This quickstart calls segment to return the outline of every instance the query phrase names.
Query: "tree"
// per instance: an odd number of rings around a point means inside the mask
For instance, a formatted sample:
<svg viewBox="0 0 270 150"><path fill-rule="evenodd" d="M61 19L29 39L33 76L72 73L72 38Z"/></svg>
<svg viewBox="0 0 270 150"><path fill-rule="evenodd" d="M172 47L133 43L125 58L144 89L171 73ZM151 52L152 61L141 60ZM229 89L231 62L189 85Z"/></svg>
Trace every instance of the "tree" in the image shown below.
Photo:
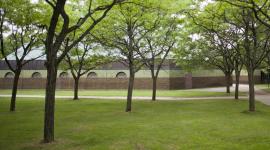
<svg viewBox="0 0 270 150"><path fill-rule="evenodd" d="M250 9L252 11L253 11L255 18L264 25L269 28L270 28L270 13L269 15L270 1L268 0L264 0L260 1L254 0L216 0L218 1L225 2L234 6L241 8Z"/></svg>
<svg viewBox="0 0 270 150"><path fill-rule="evenodd" d="M223 57L223 65L219 65L219 63L215 62L213 63L217 66L223 71L226 77L227 83L227 93L230 93L231 77L234 70L235 73L235 80L236 78L235 87L235 99L239 99L239 79L243 64L240 58L241 44L241 38L239 35L239 31L235 28L232 26L228 24L225 23L227 22L221 19L225 18L222 16L218 16L218 12L212 12L220 21L218 26L214 28L205 26L204 27L209 33L212 37L210 41L214 42L214 45L218 47L215 48L220 52L221 52L221 56ZM226 28L222 28L222 26L224 27ZM212 59L216 59L215 57Z"/></svg>
<svg viewBox="0 0 270 150"><path fill-rule="evenodd" d="M227 9L224 14L224 21L232 26L238 33L239 39L237 42L239 49L238 54L241 61L244 65L248 72L249 88L249 111L255 111L255 101L254 78L254 70L261 66L262 61L266 58L269 53L269 28L267 28L266 24L260 21L258 14L251 6L251 1L240 1L218 0L223 1L217 4L221 5L219 6L228 4ZM224 1L227 3L222 3ZM260 12L263 13L263 11ZM262 6L264 5L259 5Z"/></svg>
<svg viewBox="0 0 270 150"><path fill-rule="evenodd" d="M102 27L103 31L98 30L98 34L92 35L103 45L114 50L117 50L118 56L121 62L129 68L129 78L127 99L126 112L130 112L132 108L132 98L134 82L135 77L135 73L139 71L144 64L138 52L142 48L145 46L142 44L143 38L147 35L148 31L143 28L147 26L147 21L150 21L148 17L150 15L145 6L145 3L139 5L127 4L123 6L119 6L120 8L114 14L114 16L111 16L111 20L109 20L105 23L104 23ZM113 24L113 26L109 27L108 28L108 24Z"/></svg>
<svg viewBox="0 0 270 150"><path fill-rule="evenodd" d="M56 79L57 73L57 69L60 63L64 58L69 51L75 46L87 35L105 18L113 6L123 2L125 0L114 0L98 2L92 0L86 1L81 1L81 5L79 7L77 2L73 3L74 2L67 3L67 0L46 0L46 3L52 8L52 13L49 24L45 44L47 60L46 64L47 72L46 94L45 99L45 108L44 131L44 142L47 143L54 141L54 121L55 99ZM81 32L77 34L77 38L73 41L69 42L69 38L75 30ZM64 42L65 48L59 55L59 53ZM73 8L72 13L67 11L68 8Z"/></svg>
<svg viewBox="0 0 270 150"><path fill-rule="evenodd" d="M254 80L254 73L255 69L259 67L262 62L270 52L269 45L269 40L270 36L269 33L269 29L265 29L259 22L255 20L254 14L248 10L243 10L241 14L242 19L240 27L242 28L240 29L244 29L243 34L244 41L243 45L244 49L243 57L242 59L246 67L248 72L249 86L249 110L251 111L255 111L255 101Z"/></svg>
<svg viewBox="0 0 270 150"><path fill-rule="evenodd" d="M142 42L144 47L142 48L137 48L139 54L145 65L146 66L150 69L151 73L152 81L152 100L155 101L156 99L157 82L159 73L163 65L165 60L169 54L170 51L176 47L177 35L175 34L179 32L177 26L176 18L175 17L169 18L172 16L162 12L159 10L157 10L157 17L153 23L152 27L149 30L148 28L144 28L144 29L147 34L143 37Z"/></svg>
<svg viewBox="0 0 270 150"><path fill-rule="evenodd" d="M65 61L67 64L67 66L63 68L67 69L65 70L70 70L73 78L74 80L74 100L79 100L78 95L79 81L81 77L82 76L86 74L90 71L104 64L106 64L114 60L113 59L113 58L109 56L106 56L105 51L101 51L100 49L95 50L96 46L97 48L97 43L93 43L93 41L85 40L84 40L80 42L75 47L68 52L66 56Z"/></svg>
<svg viewBox="0 0 270 150"><path fill-rule="evenodd" d="M259 1L249 0L248 3L251 4L251 8L254 13L257 20L258 20L267 27L270 28L270 13L269 15L270 2L269 0Z"/></svg>
<svg viewBox="0 0 270 150"><path fill-rule="evenodd" d="M270 28L270 17L269 13L270 1L268 0L261 1L249 0L244 1L242 0L219 0L217 1L225 2L233 6L243 9L248 9L252 11L253 11L255 17L260 23L264 25L268 28Z"/></svg>
<svg viewBox="0 0 270 150"><path fill-rule="evenodd" d="M186 59L191 56L194 62L199 63L206 62L203 64L208 64L212 66L216 67L221 70L224 74L226 79L226 92L230 94L230 89L232 78L232 74L234 70L234 60L235 52L231 45L230 41L228 31L228 26L225 25L220 18L216 17L218 11L220 11L219 7L215 6L208 8L204 8L203 11L199 6L194 10L190 10L187 14L190 19L188 23L190 29L186 31L190 33L185 35L189 37L188 39L194 42L187 44L186 43L184 49L188 49L184 54ZM193 57L194 53L198 53L194 55L197 57ZM217 7L216 10L212 7ZM195 42L196 44L194 47ZM194 49L196 50L189 50Z"/></svg>
<svg viewBox="0 0 270 150"><path fill-rule="evenodd" d="M243 63L241 59L241 54L240 54L242 50L241 43L242 45L241 41L240 43L241 37L239 37L239 31L234 28L230 28L229 32L233 34L229 34L229 39L230 45L233 49L235 52L234 51L233 61L235 76L235 99L238 100L239 98L239 88L241 72L244 64Z"/></svg>
<svg viewBox="0 0 270 150"><path fill-rule="evenodd" d="M254 70L261 66L262 61L266 58L270 51L269 46L269 39L270 37L269 32L269 28L266 28L265 24L264 24L257 19L256 15L257 14L248 7L239 7L233 4L229 3L231 8L235 8L233 12L231 12L229 16L228 14L227 17L226 22L230 24L239 31L239 35L241 36L242 40L241 39L242 44L241 46L240 57L248 72L249 90L249 111L255 111L255 101L254 78Z"/></svg>
<svg viewBox="0 0 270 150"><path fill-rule="evenodd" d="M226 92L229 93L230 93L230 87L232 83L232 74L234 70L233 59L233 51L229 48L229 44L227 43L215 33L210 33L210 35L204 36L208 42L207 51L204 51L202 52L206 54L207 62L208 62L214 66L218 67L224 74L225 75L226 83ZM204 52L208 52L208 54L206 53Z"/></svg>
<svg viewBox="0 0 270 150"><path fill-rule="evenodd" d="M11 98L10 107L10 111L15 111L16 107L16 99L18 83L22 69L26 64L43 56L43 54L36 56L31 56L30 60L25 58L30 55L34 48L40 45L43 29L37 26L38 22L37 22L35 17L29 15L33 13L37 13L35 10L36 7L28 1L24 1L26 0L13 4L10 0L0 4L4 7L0 11L0 26L1 54L5 61L9 69L15 74L13 80L12 94ZM22 8L19 15L18 12L13 12L12 7L19 6ZM9 57L8 59L9 54L15 57L15 66L12 62ZM6 37L3 35L6 34Z"/></svg>

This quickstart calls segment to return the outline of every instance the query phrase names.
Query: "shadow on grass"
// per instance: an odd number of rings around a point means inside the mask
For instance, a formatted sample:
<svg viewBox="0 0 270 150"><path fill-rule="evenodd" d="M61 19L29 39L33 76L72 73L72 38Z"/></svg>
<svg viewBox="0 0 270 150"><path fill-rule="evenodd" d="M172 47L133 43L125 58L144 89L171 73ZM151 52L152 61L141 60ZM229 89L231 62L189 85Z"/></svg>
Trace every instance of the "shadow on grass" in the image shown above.
<svg viewBox="0 0 270 150"><path fill-rule="evenodd" d="M256 115L264 115L265 113L259 110L253 111L245 110L241 112L243 114L255 116Z"/></svg>

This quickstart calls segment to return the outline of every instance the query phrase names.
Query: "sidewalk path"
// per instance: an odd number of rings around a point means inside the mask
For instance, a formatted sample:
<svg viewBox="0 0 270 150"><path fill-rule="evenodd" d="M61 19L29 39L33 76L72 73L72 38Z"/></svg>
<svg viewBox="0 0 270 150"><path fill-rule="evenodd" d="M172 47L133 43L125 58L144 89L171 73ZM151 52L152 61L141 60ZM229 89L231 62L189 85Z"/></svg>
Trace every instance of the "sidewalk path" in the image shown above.
<svg viewBox="0 0 270 150"><path fill-rule="evenodd" d="M267 92L261 89L256 88L256 93L255 91L256 97L255 95L256 100L261 102L265 104L270 106L270 93Z"/></svg>
<svg viewBox="0 0 270 150"><path fill-rule="evenodd" d="M157 100L212 100L223 99L221 100L228 99L234 99L234 97L232 96L220 96L216 97L157 97ZM255 88L256 94L256 100L261 102L265 104L270 106L270 93L258 88ZM124 96L81 96L78 98L85 99L103 99L120 100L124 100L127 98ZM215 87L217 88L212 88L196 89L196 91L204 91L221 92L225 91L225 87ZM24 98L43 98L46 96L40 95L17 95L17 97ZM241 84L239 88L240 91L243 92L248 92L248 85L244 84ZM151 97L135 96L132 98L135 100L151 100ZM72 96L56 96L56 98L61 99L71 99L74 97ZM246 96L241 96L238 98L243 99L248 99L248 95ZM0 95L0 97L11 97L11 95ZM234 89L234 84L231 88L232 92Z"/></svg>
<svg viewBox="0 0 270 150"><path fill-rule="evenodd" d="M259 88L256 88L255 86L255 96L256 100L261 102L265 104L270 106L270 93L267 92ZM225 87L219 87L217 88L210 88L200 89L198 90L204 91L208 91L219 92L226 91ZM242 84L239 86L239 90L242 92L247 92L249 91L249 87L248 84ZM234 84L231 88L232 92L234 90L235 86ZM248 98L248 94L246 97Z"/></svg>
<svg viewBox="0 0 270 150"><path fill-rule="evenodd" d="M265 104L270 106L270 93L267 92L255 86L255 98L256 100L261 102ZM241 84L240 87L240 91L248 92L249 90L249 86L246 84Z"/></svg>
<svg viewBox="0 0 270 150"><path fill-rule="evenodd" d="M223 99L221 100L228 99L234 99L234 97L232 96L220 96L216 97L157 97L157 100L210 100ZM120 100L126 100L126 97L122 96L79 96L80 99L103 99ZM17 97L22 98L45 98L45 96L39 95L17 95ZM152 98L153 97L135 96L132 98L135 100L151 100ZM74 97L72 96L56 96L57 99L71 99ZM0 95L0 97L11 97L11 95ZM241 96L240 99L245 99L248 97L246 96Z"/></svg>
<svg viewBox="0 0 270 150"><path fill-rule="evenodd" d="M199 90L197 91L201 91L216 92L224 92L226 91L226 87L212 87L210 88L206 88L196 89L196 91ZM249 88L247 84L240 84L239 87L239 91L242 92L248 92L249 90ZM230 88L232 92L233 92L235 88L235 84L232 84L234 85Z"/></svg>

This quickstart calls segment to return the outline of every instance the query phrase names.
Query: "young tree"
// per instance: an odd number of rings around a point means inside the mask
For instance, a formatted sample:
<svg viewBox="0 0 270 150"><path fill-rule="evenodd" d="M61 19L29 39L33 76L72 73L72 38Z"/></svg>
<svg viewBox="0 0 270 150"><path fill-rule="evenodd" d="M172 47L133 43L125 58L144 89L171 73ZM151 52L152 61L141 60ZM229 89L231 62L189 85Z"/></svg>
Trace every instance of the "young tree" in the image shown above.
<svg viewBox="0 0 270 150"><path fill-rule="evenodd" d="M261 1L249 0L248 2L251 6L251 8L254 13L257 20L258 20L267 27L270 28L270 13L269 15L270 11L269 12L270 5L270 1L268 0Z"/></svg>
<svg viewBox="0 0 270 150"><path fill-rule="evenodd" d="M144 64L138 52L140 48L143 48L142 43L143 37L145 37L147 33L144 29L146 22L146 16L150 13L148 13L144 6L137 6L130 4L125 5L120 7L119 11L115 12L115 16L112 16L110 21L104 24L103 29L103 33L99 30L97 34L93 35L101 44L105 46L118 51L118 56L123 64L125 64L129 69L129 77L128 90L127 99L126 112L130 112L132 108L132 98L134 82L135 77L135 73L139 71ZM114 25L110 27L112 28L107 27L109 23Z"/></svg>
<svg viewBox="0 0 270 150"><path fill-rule="evenodd" d="M243 10L242 15L242 24L241 28L244 29L243 35L244 39L243 47L244 47L243 61L246 67L248 72L249 86L249 110L251 111L255 111L255 100L254 81L254 73L255 69L259 67L262 62L269 53L270 51L269 46L269 37L270 39L269 29L265 29L262 25L255 20L254 15L254 14L247 10Z"/></svg>
<svg viewBox="0 0 270 150"><path fill-rule="evenodd" d="M229 8L229 11L224 10L224 21L228 24L232 26L237 32L238 36L238 40L237 44L239 47L238 55L241 61L244 65L248 71L249 93L249 111L255 111L255 101L254 78L254 71L261 65L262 61L266 58L270 51L269 46L269 37L270 39L269 29L266 24L258 19L258 14L251 9L249 5L245 5L251 1L239 1L219 0L227 3L217 3L218 5L223 6L229 4L226 8ZM260 12L260 13L264 13L264 10ZM268 10L265 11L268 12ZM264 5L263 6L264 9Z"/></svg>
<svg viewBox="0 0 270 150"><path fill-rule="evenodd" d="M216 0L218 1L225 2L231 5L232 6L237 7L240 9L244 9L249 10L253 12L253 17L255 17L258 21L269 29L270 27L270 1L268 0L259 1L251 0ZM252 94L249 96L253 97ZM236 83L237 81L238 83L237 79L236 77ZM236 74L238 77L237 73L236 71ZM253 88L249 89L252 90L252 89ZM238 95L235 96L238 97ZM251 98L250 101L252 101ZM237 86L236 88L238 88Z"/></svg>
<svg viewBox="0 0 270 150"><path fill-rule="evenodd" d="M248 8L244 7L243 6L240 10L237 6L233 13L229 13L231 14L226 17L226 22L230 24L239 31L239 35L241 36L242 40L241 39L242 44L241 45L240 58L248 72L249 90L249 111L255 111L255 100L254 79L254 70L261 66L262 61L266 58L270 51L269 46L269 40L270 36L269 32L269 28L266 28L264 24L257 20L253 11ZM234 5L231 5L231 7L235 7Z"/></svg>
<svg viewBox="0 0 270 150"><path fill-rule="evenodd" d="M45 44L47 60L46 64L47 72L46 94L45 99L45 108L44 131L44 143L51 143L54 139L54 127L55 93L56 83L57 69L60 63L64 58L69 51L75 46L99 24L107 15L112 8L116 5L123 2L125 0L120 0L98 1L91 0L81 1L79 6L77 2L68 1L69 3L65 0L45 0L47 4L51 7L52 13L49 24ZM71 36L74 31L79 31L76 37L78 37L73 41L69 41L69 37ZM65 41L65 46L64 50L60 52L61 47ZM72 12L67 8L73 8Z"/></svg>
<svg viewBox="0 0 270 150"><path fill-rule="evenodd" d="M240 50L241 52L241 47L239 43L235 41L235 43L229 44L234 46L232 46L235 51L235 53L233 57L233 61L235 76L235 99L238 100L239 98L239 92L240 78L242 69L244 64L243 63L241 59ZM236 40L238 39L237 37ZM233 38L233 35L232 36Z"/></svg>
<svg viewBox="0 0 270 150"><path fill-rule="evenodd" d="M174 17L171 18L172 15L160 14L164 12L157 11L157 17L152 26L150 29L146 28L144 28L145 32L147 33L142 40L142 48L137 48L139 54L145 65L146 66L150 69L151 73L152 81L152 100L155 101L156 99L157 82L159 73L164 63L164 62L171 51L172 49L176 47L178 29L177 26L176 18Z"/></svg>
<svg viewBox="0 0 270 150"><path fill-rule="evenodd" d="M216 0L218 1L225 2L234 6L241 8L250 9L252 11L253 11L255 18L264 25L269 28L270 28L270 10L269 12L270 4L270 0L260 0L262 1L254 0Z"/></svg>
<svg viewBox="0 0 270 150"><path fill-rule="evenodd" d="M230 88L233 70L235 73L235 99L239 99L239 85L240 75L243 65L243 64L240 57L241 45L241 37L239 37L239 31L235 28L231 26L227 26L229 25L224 23L226 22L222 22L218 24L224 24L222 25L227 27L226 28L221 30L217 30L223 27L219 27L216 29L205 27L209 33L212 37L210 41L214 43L214 46L218 52L219 52L222 57L222 61L217 62L219 61L214 61L213 64L219 67L224 73L226 77L227 83L227 93L230 93ZM213 60L218 59L218 57L214 57ZM220 62L222 62L223 65L220 65Z"/></svg>
<svg viewBox="0 0 270 150"><path fill-rule="evenodd" d="M195 27L190 31L197 33L192 35L197 35L197 39L193 37L195 42L199 45L194 48L200 49L196 52L201 53L198 55L200 62L205 62L209 64L218 68L224 73L226 82L226 92L230 94L230 87L232 83L232 74L234 70L234 58L235 52L231 45L230 40L228 38L229 34L227 32L229 27L225 25L220 18L215 16L220 12L219 6L217 9L212 8L216 6L209 8L204 8L202 11L200 7L190 12L189 11L188 16L192 20L188 23ZM191 34L187 36L191 36ZM193 47L188 47L191 48Z"/></svg>
<svg viewBox="0 0 270 150"><path fill-rule="evenodd" d="M226 4L216 3L212 3L202 9L201 7L197 9L193 15L191 15L192 21L198 26L199 30L211 37L205 40L205 44L208 41L214 41L216 48L221 48L222 55L224 55L225 59L222 59L226 62L229 62L226 68L231 68L224 72L230 72L234 70L235 72L235 80L236 78L235 85L236 83L235 90L235 99L239 99L239 83L240 73L242 69L243 63L240 56L242 48L242 41L241 31L237 28L230 24L226 21L227 16L232 15L235 10L229 6L231 5ZM227 87L228 92L228 86Z"/></svg>
<svg viewBox="0 0 270 150"><path fill-rule="evenodd" d="M71 71L72 76L74 80L74 100L78 100L79 99L78 95L79 81L81 77L82 76L86 74L90 71L100 66L108 63L114 60L113 59L113 58L109 56L105 56L107 55L105 51L100 51L100 49L96 50L95 51L95 47L97 47L97 44L87 40L83 40L76 46L68 52L65 61L68 64L64 68Z"/></svg>
<svg viewBox="0 0 270 150"><path fill-rule="evenodd" d="M29 15L33 13L37 13L35 10L35 6L28 1L24 1L13 4L11 1L7 1L4 3L2 3L3 8L0 9L0 36L1 44L0 48L1 50L1 54L5 61L8 67L14 74L12 92L11 100L10 105L10 111L15 111L16 107L16 101L17 89L20 76L22 69L26 64L43 56L43 54L36 56L29 56L32 58L26 59L27 56L32 55L31 53L33 49L40 45L42 29L36 26L37 23L34 17ZM20 6L21 8L20 14L13 12L11 7L15 6ZM9 54L15 58L13 59L8 58ZM11 62L15 60L15 64ZM6 37L3 35L6 34Z"/></svg>
<svg viewBox="0 0 270 150"><path fill-rule="evenodd" d="M228 45L231 49L233 52L232 60L234 68L235 76L235 98L236 100L239 99L239 91L240 77L243 66L244 65L241 59L241 55L242 47L241 48L242 42L242 38L239 30L233 26L229 25L228 29L224 32L226 33L224 37L222 38L230 45Z"/></svg>

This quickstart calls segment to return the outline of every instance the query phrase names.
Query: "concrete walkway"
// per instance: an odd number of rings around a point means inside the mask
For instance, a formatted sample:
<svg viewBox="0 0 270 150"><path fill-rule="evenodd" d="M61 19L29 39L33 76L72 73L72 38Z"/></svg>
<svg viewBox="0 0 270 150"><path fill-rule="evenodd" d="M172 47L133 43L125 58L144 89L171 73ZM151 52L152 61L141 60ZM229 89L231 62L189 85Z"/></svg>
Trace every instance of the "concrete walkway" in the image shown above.
<svg viewBox="0 0 270 150"><path fill-rule="evenodd" d="M226 87L214 87L212 88L206 88L196 89L196 91L199 90L197 91L201 91L216 92L224 92L226 91ZM249 90L249 86L246 84L240 84L239 87L239 91L242 92L248 92ZM233 92L235 88L235 84L233 84L232 88L231 86L231 91Z"/></svg>
<svg viewBox="0 0 270 150"><path fill-rule="evenodd" d="M270 106L270 93L267 92L259 88L258 89L255 85L255 98L256 100L261 102L265 104ZM247 84L244 84L240 85L240 90L243 91L248 92L249 90L249 86Z"/></svg>
<svg viewBox="0 0 270 150"><path fill-rule="evenodd" d="M228 99L234 99L234 97L232 96L221 96L217 97L157 97L157 100L210 100L223 99L221 100ZM256 100L261 102L265 104L270 106L270 93L267 93L267 92L257 88L255 88L256 93ZM78 98L83 99L101 99L120 100L124 100L127 98L124 96L81 96ZM222 92L226 91L225 87L217 87L215 88L210 88L196 89L196 91L207 91L218 92ZM17 95L17 97L24 98L45 98L45 96L41 95ZM243 92L248 92L248 85L244 84L241 84L239 88L240 91ZM135 96L132 98L135 100L151 100L151 97ZM61 99L71 99L74 97L72 96L56 96L56 98ZM243 99L248 99L248 95L246 96L241 96L238 98ZM11 97L11 95L0 95L0 97ZM234 89L234 84L231 88L232 92Z"/></svg>
<svg viewBox="0 0 270 150"><path fill-rule="evenodd" d="M157 100L210 100L223 99L221 100L228 99L234 99L234 97L232 96L220 96L216 97L157 97ZM126 100L126 97L122 96L79 96L80 99L102 99L119 100ZM17 95L17 97L22 98L45 98L45 96L39 95ZM133 99L136 100L151 100L152 98L153 97L139 96L133 96ZM56 96L57 99L71 99L74 97L72 96ZM0 97L11 97L11 95L0 95ZM240 99L245 99L248 97L246 96L241 96Z"/></svg>
<svg viewBox="0 0 270 150"><path fill-rule="evenodd" d="M267 92L261 89L255 87L255 96L256 100L261 102L265 104L270 106L270 93ZM200 89L198 90L204 91L208 91L219 92L226 91L226 88L224 87L219 87L215 88L210 88ZM242 84L239 86L239 90L242 92L247 92L249 91L249 87L248 84ZM235 86L234 84L231 88L231 91L234 91ZM248 95L245 97L248 98Z"/></svg>
<svg viewBox="0 0 270 150"><path fill-rule="evenodd" d="M269 93L265 91L260 89L256 89L256 94L255 92L256 96L257 97L255 97L257 101L259 101L265 104L270 106L270 93Z"/></svg>

